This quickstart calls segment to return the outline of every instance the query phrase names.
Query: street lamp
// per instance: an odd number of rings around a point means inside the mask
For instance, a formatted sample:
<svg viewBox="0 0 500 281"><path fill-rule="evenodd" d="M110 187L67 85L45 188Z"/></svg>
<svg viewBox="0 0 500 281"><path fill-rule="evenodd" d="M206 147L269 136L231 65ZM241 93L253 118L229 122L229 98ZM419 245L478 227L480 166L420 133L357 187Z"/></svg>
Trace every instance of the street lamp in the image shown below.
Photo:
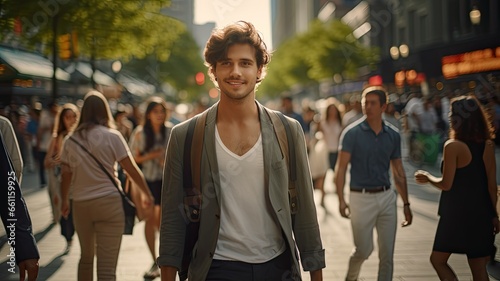
<svg viewBox="0 0 500 281"><path fill-rule="evenodd" d="M479 25L480 23L481 18L481 14L479 10L475 5L470 12L469 14L471 22L474 25Z"/></svg>
<svg viewBox="0 0 500 281"><path fill-rule="evenodd" d="M409 55L409 49L408 45L404 44L403 44L398 47L396 46L392 46L390 49L390 54L392 59L394 60L398 60L400 56L403 58L403 59L408 57Z"/></svg>
<svg viewBox="0 0 500 281"><path fill-rule="evenodd" d="M121 70L122 68L122 64L120 60L116 60L112 62L111 68L114 74L114 78L117 84L116 85L114 90L117 91L121 92L121 89L119 85L118 78L118 74Z"/></svg>
<svg viewBox="0 0 500 281"><path fill-rule="evenodd" d="M112 63L112 71L116 74L121 71L122 65L121 61L117 60Z"/></svg>
<svg viewBox="0 0 500 281"><path fill-rule="evenodd" d="M394 46L393 45L390 49L390 55L393 60L398 60L399 58L399 51L398 47Z"/></svg>
<svg viewBox="0 0 500 281"><path fill-rule="evenodd" d="M396 72L394 77L396 86L406 86L407 74L405 68L404 61L409 55L409 49L408 45L404 44L399 45L401 46L392 46L389 51L390 53L391 58L395 61L399 60L399 58L402 58L402 64L401 62L402 67Z"/></svg>
<svg viewBox="0 0 500 281"><path fill-rule="evenodd" d="M409 47L405 44L403 44L399 46L399 52L402 58L407 58L409 55Z"/></svg>

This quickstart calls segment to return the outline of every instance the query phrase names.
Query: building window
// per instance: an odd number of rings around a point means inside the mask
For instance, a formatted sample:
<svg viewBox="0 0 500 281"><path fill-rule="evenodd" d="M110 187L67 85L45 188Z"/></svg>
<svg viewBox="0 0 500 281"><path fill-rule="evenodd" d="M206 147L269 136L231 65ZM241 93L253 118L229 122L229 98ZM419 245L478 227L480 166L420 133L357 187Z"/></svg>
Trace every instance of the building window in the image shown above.
<svg viewBox="0 0 500 281"><path fill-rule="evenodd" d="M460 8L459 1L455 0L449 2L449 13L448 15L450 32L452 36L451 36L454 40L459 39L461 31L460 33L461 28L460 23Z"/></svg>
<svg viewBox="0 0 500 281"><path fill-rule="evenodd" d="M398 32L398 37L399 43L402 43L400 44L407 42L405 34L405 28L403 27L399 27Z"/></svg>
<svg viewBox="0 0 500 281"><path fill-rule="evenodd" d="M408 37L410 46L414 46L415 44L416 30L415 26L416 22L416 15L414 10L408 12L408 26L409 28L408 33L409 31Z"/></svg>
<svg viewBox="0 0 500 281"><path fill-rule="evenodd" d="M420 42L418 43L424 43L428 41L428 27L427 29L428 23L427 25L428 19L428 15L426 14L420 16L419 25L420 25L419 29L420 39L419 37Z"/></svg>

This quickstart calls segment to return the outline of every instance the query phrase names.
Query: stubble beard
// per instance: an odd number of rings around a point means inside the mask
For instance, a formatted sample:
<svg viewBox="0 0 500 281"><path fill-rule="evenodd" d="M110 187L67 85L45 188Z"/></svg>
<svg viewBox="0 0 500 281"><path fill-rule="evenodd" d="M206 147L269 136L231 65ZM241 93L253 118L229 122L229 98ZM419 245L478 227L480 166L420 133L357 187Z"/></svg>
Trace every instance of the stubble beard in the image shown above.
<svg viewBox="0 0 500 281"><path fill-rule="evenodd" d="M243 93L245 94L234 93L230 91L225 91L221 89L221 97L224 96L228 98L230 100L237 102L241 102L247 99L255 90L253 89L246 92Z"/></svg>

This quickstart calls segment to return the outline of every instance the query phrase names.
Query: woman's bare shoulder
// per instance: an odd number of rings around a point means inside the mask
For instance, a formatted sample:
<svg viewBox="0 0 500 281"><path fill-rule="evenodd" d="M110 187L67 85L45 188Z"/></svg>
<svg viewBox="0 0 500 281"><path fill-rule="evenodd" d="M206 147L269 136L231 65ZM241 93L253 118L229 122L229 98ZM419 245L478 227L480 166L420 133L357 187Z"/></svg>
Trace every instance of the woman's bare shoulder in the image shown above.
<svg viewBox="0 0 500 281"><path fill-rule="evenodd" d="M448 149L462 149L468 146L465 143L459 140L454 139L450 139L445 142L444 147Z"/></svg>

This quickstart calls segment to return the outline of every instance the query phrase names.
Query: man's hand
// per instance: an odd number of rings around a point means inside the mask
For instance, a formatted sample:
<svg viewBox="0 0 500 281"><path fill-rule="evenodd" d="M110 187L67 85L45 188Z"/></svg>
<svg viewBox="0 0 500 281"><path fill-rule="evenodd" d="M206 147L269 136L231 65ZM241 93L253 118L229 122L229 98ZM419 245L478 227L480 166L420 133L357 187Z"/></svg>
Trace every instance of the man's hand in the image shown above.
<svg viewBox="0 0 500 281"><path fill-rule="evenodd" d="M404 227L408 226L412 224L412 220L413 216L410 207L409 203L408 205L404 205L404 209L405 221L402 222L402 227Z"/></svg>
<svg viewBox="0 0 500 281"><path fill-rule="evenodd" d="M350 210L349 205L344 202L340 202L339 205L339 211L342 217L347 218L351 217L350 216Z"/></svg>
<svg viewBox="0 0 500 281"><path fill-rule="evenodd" d="M320 269L321 270L311 271L310 272L310 277L311 281L322 281L323 279L322 274L322 270Z"/></svg>
<svg viewBox="0 0 500 281"><path fill-rule="evenodd" d="M496 217L492 219L493 228L494 232L494 234L498 234L500 232L500 228L499 228L500 223L498 217Z"/></svg>
<svg viewBox="0 0 500 281"><path fill-rule="evenodd" d="M20 281L24 281L26 277L26 271L28 274L28 281L34 281L37 279L38 275L39 268L38 259L28 259L23 261L22 261L18 264L20 272Z"/></svg>
<svg viewBox="0 0 500 281"><path fill-rule="evenodd" d="M176 280L177 268L170 266L162 266L161 268L160 266L161 274L161 281L174 281Z"/></svg>

